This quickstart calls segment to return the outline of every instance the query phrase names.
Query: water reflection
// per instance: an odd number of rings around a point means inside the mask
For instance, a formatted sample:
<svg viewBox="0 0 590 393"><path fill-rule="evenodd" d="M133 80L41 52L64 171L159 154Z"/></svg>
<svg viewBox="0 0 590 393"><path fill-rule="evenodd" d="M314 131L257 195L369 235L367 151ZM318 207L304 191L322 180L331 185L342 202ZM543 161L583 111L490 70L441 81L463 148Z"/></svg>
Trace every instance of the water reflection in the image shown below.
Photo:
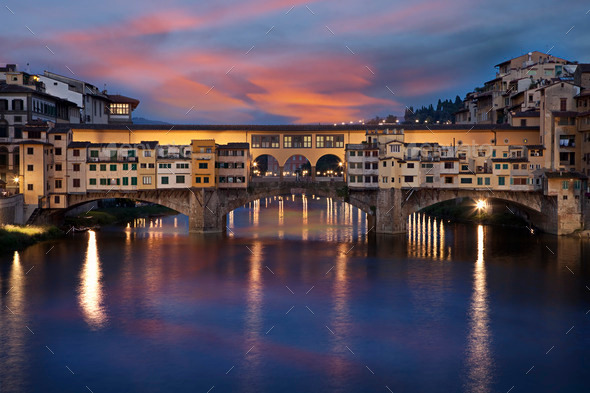
<svg viewBox="0 0 590 393"><path fill-rule="evenodd" d="M24 285L25 275L21 262L19 253L15 252L13 256L12 265L7 287L8 287L2 295L5 300L0 321L0 391L5 391L2 389L8 389L8 391L25 391L24 385L25 379L23 378L24 368L27 362L27 357L25 351L25 334L29 333L26 329L25 310L25 298Z"/></svg>
<svg viewBox="0 0 590 393"><path fill-rule="evenodd" d="M485 244L484 227L478 224L477 235L477 258L474 271L473 293L469 313L469 329L466 364L467 368L467 391L484 393L490 391L490 385L492 381L491 369L492 365L492 357L490 351L490 344L491 338L489 330L488 301L484 256Z"/></svg>
<svg viewBox="0 0 590 393"><path fill-rule="evenodd" d="M82 310L85 321L89 324L92 329L99 329L104 326L107 320L107 314L104 305L104 298L102 284L102 275L97 247L96 233L93 231L89 231L88 243L85 261L80 275L79 298L79 304Z"/></svg>
<svg viewBox="0 0 590 393"><path fill-rule="evenodd" d="M445 234L445 224L444 220L426 215L421 213L413 213L408 218L408 227L407 237L408 241L407 254L409 257L420 258L430 258L436 260L451 260L451 247L447 245Z"/></svg>
<svg viewBox="0 0 590 393"><path fill-rule="evenodd" d="M323 198L312 195L289 195L262 199L251 203L228 214L227 225L232 230L227 232L230 237L272 238L311 241L317 240L343 242L351 242L358 238L365 238L366 228L366 214L349 204L330 198Z"/></svg>
<svg viewBox="0 0 590 393"><path fill-rule="evenodd" d="M243 350L246 355L246 362L245 364L246 372L244 376L242 391L255 391L256 380L260 366L262 355L260 346L258 345L263 327L262 314L263 295L262 286L262 242L256 241L251 247L252 251L249 256L250 266L248 274L248 284L245 320L245 337Z"/></svg>

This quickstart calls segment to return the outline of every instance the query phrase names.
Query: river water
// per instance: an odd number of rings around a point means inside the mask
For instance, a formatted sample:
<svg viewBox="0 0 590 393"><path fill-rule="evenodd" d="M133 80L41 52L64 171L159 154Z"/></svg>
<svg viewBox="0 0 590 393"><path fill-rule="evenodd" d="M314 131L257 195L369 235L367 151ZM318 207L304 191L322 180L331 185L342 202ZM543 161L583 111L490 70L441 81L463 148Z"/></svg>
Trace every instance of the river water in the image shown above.
<svg viewBox="0 0 590 393"><path fill-rule="evenodd" d="M409 392L590 392L590 241L581 239L533 235L524 230L450 223L418 214L411 215L408 234L395 236L369 235L364 214L351 206L325 198L298 196L258 201L229 214L227 235L189 235L186 216L135 220L126 228L108 228L36 245L21 252L0 256L0 392Z"/></svg>

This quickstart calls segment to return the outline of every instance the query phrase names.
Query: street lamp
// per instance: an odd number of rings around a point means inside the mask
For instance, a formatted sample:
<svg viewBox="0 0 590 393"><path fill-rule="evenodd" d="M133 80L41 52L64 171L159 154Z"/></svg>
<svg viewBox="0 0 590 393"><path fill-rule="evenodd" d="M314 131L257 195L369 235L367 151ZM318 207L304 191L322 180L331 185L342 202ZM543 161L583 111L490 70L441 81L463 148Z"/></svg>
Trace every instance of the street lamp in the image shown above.
<svg viewBox="0 0 590 393"><path fill-rule="evenodd" d="M476 208L479 212L480 211L486 207L486 201L481 199L476 201Z"/></svg>

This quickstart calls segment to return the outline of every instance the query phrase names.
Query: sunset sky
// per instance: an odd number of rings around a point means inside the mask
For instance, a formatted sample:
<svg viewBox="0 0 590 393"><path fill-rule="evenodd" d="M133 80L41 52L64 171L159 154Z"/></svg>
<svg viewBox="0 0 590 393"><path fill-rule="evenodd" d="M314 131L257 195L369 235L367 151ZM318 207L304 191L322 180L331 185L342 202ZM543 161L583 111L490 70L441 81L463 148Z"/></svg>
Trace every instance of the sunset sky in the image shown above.
<svg viewBox="0 0 590 393"><path fill-rule="evenodd" d="M101 88L106 84L109 93L118 93L141 99L141 104L133 115L176 123L253 124L326 123L355 121L389 113L402 115L405 105L419 106L463 94L495 76L493 66L501 61L532 50L547 51L556 56L590 63L590 3L582 1L515 1L511 0L483 1L471 0L437 1L333 0L329 1L271 0L165 1L125 1L105 0L94 2L8 0L0 4L0 64L16 62L23 71L29 62L31 72L40 73L47 70L86 80Z"/></svg>

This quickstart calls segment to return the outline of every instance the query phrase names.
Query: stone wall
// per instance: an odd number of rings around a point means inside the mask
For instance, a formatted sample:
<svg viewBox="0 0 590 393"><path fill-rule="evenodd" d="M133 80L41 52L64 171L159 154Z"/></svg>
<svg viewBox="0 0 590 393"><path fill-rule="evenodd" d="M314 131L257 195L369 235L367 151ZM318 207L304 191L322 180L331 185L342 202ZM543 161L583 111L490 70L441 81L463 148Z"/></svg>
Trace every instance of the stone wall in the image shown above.
<svg viewBox="0 0 590 393"><path fill-rule="evenodd" d="M0 198L0 225L13 224L24 224L24 199L22 194L18 194L8 197Z"/></svg>

